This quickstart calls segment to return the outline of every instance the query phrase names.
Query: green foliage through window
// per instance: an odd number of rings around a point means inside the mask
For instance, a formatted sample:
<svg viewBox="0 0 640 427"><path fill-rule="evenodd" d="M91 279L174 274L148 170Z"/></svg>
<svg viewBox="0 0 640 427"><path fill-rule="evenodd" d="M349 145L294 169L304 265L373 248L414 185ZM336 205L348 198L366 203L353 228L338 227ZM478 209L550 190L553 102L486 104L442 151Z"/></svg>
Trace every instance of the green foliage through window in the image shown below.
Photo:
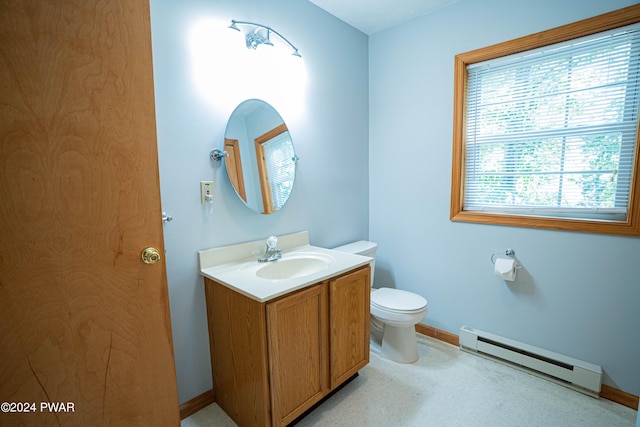
<svg viewBox="0 0 640 427"><path fill-rule="evenodd" d="M631 187L640 93L640 26L635 25L519 54L468 65L467 76L464 210L520 213L547 216L625 220Z"/></svg>

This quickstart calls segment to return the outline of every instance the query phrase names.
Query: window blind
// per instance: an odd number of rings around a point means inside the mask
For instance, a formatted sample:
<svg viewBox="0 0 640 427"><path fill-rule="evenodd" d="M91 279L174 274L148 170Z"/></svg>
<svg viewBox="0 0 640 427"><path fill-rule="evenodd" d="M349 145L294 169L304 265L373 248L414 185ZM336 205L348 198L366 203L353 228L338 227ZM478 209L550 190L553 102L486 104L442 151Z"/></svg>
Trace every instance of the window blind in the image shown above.
<svg viewBox="0 0 640 427"><path fill-rule="evenodd" d="M625 220L628 207L633 168L640 94L640 25L637 24L571 41L467 66L467 81L464 210L530 215Z"/></svg>
<svg viewBox="0 0 640 427"><path fill-rule="evenodd" d="M288 131L280 134L263 144L264 153L268 179L271 196L272 207L274 211L279 209L285 204L288 199L292 189L295 175L295 162L291 160L295 158L295 154L289 132Z"/></svg>

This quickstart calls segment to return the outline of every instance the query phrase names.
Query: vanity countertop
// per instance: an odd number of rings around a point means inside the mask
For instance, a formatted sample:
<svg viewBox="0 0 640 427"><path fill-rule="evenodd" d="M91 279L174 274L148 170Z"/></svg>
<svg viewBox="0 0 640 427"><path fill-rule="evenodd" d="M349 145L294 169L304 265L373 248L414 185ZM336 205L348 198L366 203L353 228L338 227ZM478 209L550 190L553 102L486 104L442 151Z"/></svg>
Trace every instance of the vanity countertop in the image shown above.
<svg viewBox="0 0 640 427"><path fill-rule="evenodd" d="M307 231L278 237L278 248L283 250L282 257L279 261L259 263L258 258L265 252L265 239L251 242L199 251L200 274L222 284L259 302L265 302L277 297L322 281L370 263L372 258L309 245ZM270 279L259 277L259 270L266 268L273 268L272 264L277 263L285 264L296 259L326 260L316 262L323 266L310 272L290 278Z"/></svg>

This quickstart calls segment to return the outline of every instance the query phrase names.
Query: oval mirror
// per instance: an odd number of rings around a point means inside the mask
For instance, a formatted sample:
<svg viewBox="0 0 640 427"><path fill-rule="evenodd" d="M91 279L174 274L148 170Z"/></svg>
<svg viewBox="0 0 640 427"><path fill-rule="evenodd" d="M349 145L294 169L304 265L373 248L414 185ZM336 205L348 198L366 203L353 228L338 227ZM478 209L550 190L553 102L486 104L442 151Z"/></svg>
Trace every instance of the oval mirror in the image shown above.
<svg viewBox="0 0 640 427"><path fill-rule="evenodd" d="M224 137L224 150L229 154L225 160L227 175L239 198L250 208L258 213L269 214L276 212L285 205L293 188L295 176L296 157L291 136L283 119L271 105L259 99L249 99L238 105L231 115L227 124Z"/></svg>

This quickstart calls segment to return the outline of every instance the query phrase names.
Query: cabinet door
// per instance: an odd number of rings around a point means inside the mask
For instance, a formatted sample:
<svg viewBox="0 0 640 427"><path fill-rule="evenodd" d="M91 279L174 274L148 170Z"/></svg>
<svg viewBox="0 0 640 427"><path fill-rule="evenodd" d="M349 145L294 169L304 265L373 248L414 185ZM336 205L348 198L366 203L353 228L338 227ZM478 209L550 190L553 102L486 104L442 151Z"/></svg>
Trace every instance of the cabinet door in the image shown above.
<svg viewBox="0 0 640 427"><path fill-rule="evenodd" d="M328 363L327 300L327 286L320 284L267 304L267 316L272 412L273 426L279 426L288 424L321 399L328 391Z"/></svg>
<svg viewBox="0 0 640 427"><path fill-rule="evenodd" d="M370 269L370 268L366 267L329 281L330 333L330 357L331 363L330 374L331 388L333 389L353 375L369 362Z"/></svg>

